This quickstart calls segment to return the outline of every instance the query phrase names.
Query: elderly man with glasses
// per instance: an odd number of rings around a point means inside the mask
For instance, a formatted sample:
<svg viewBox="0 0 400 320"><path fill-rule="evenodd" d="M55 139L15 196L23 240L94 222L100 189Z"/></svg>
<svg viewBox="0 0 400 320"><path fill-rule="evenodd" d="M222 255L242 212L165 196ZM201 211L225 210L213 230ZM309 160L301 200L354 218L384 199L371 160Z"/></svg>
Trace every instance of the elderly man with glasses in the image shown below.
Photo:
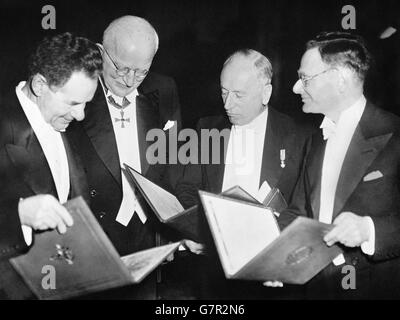
<svg viewBox="0 0 400 320"><path fill-rule="evenodd" d="M142 207L121 169L125 163L156 183L168 188L170 180L170 167L165 164L151 165L146 157L146 151L151 142L146 140L146 135L149 130L156 128L167 130L166 124L179 127L181 122L180 109L176 85L174 79L149 71L159 43L158 35L152 25L144 19L136 16L124 16L113 21L104 32L102 44L99 44L103 59L103 73L99 80L99 86L92 102L87 105L85 122L72 124L68 136L77 144L87 171L91 200L91 209L119 253L123 255L156 246L156 236L146 207ZM139 299L156 299L154 276L145 280L141 290L137 290Z"/></svg>
<svg viewBox="0 0 400 320"><path fill-rule="evenodd" d="M291 204L288 210L282 212L279 218L281 226L287 225L295 216L304 215L328 224L333 223L334 228L322 238L328 246L339 243L344 253L335 258L332 263L308 283L307 288L308 297L319 299L351 299L398 298L400 294L400 195L399 187L400 177L400 119L394 115L377 108L364 97L364 83L371 61L370 55L361 38L349 33L333 32L321 34L308 43L300 65L299 78L292 90L301 96L304 113L320 113L325 116L321 125L321 129L312 136L311 147Z"/></svg>

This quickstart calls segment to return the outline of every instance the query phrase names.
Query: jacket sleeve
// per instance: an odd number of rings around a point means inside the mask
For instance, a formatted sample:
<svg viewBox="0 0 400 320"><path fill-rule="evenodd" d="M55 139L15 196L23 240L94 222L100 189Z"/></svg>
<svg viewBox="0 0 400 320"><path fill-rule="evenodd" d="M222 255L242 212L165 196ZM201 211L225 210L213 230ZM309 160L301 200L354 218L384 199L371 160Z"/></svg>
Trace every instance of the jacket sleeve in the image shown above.
<svg viewBox="0 0 400 320"><path fill-rule="evenodd" d="M24 239L21 224L19 219L18 210L18 200L13 200L11 201L4 201L0 202L0 260L5 260L26 252L29 248L26 243Z"/></svg>

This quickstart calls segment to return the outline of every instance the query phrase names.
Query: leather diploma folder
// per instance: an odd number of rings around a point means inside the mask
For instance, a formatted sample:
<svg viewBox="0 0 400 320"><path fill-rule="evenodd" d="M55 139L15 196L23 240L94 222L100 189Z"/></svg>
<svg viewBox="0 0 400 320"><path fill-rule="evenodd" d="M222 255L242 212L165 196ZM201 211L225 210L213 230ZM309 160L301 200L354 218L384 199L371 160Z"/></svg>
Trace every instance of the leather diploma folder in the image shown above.
<svg viewBox="0 0 400 320"><path fill-rule="evenodd" d="M343 251L336 245L328 247L323 240L324 235L334 227L309 218L299 217L285 229L281 233L272 211L264 206L209 193L203 191L199 191L203 207L226 278L231 279L237 279L263 281L279 281L291 284L304 284L329 264L336 257Z"/></svg>
<svg viewBox="0 0 400 320"><path fill-rule="evenodd" d="M288 205L284 197L278 188L272 188L264 200L263 203L266 207L270 208L275 212L279 213L286 209Z"/></svg>
<svg viewBox="0 0 400 320"><path fill-rule="evenodd" d="M178 231L186 238L200 243L204 242L204 234L201 226L203 223L201 219L202 218L198 211L198 206L193 206L185 210L179 201L175 196L151 181L129 166L124 164L125 168L123 171L127 178L131 186L134 190L138 189L140 193L154 213L158 221L169 226L173 229ZM225 196L246 201L253 203L260 203L253 197L239 186L235 186L223 192Z"/></svg>
<svg viewBox="0 0 400 320"><path fill-rule="evenodd" d="M34 244L28 253L10 260L14 268L18 271L32 291L40 299L63 299L139 282L164 261L165 258L176 250L180 244L179 242L134 253L121 258L91 212L83 199L79 197L69 201L64 205L73 217L74 223L63 236L55 230L35 234Z"/></svg>

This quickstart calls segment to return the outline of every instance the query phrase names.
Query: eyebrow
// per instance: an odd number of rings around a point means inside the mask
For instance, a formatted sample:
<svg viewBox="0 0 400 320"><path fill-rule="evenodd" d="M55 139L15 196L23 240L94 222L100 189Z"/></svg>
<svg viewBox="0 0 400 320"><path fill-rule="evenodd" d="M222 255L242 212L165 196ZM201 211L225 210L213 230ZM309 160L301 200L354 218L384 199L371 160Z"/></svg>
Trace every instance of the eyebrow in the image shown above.
<svg viewBox="0 0 400 320"><path fill-rule="evenodd" d="M221 86L221 90L230 91L230 92L239 93L244 93L242 94L246 93L246 91L240 90L229 90Z"/></svg>
<svg viewBox="0 0 400 320"><path fill-rule="evenodd" d="M70 101L69 100L68 104L73 106L78 105L83 103L84 102Z"/></svg>

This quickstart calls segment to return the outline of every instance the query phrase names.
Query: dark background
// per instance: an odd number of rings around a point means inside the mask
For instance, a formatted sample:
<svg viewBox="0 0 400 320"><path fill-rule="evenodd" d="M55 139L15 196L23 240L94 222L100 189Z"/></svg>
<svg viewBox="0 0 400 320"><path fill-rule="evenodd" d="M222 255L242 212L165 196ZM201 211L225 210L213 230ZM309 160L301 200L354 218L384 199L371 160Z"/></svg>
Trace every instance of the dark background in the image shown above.
<svg viewBox="0 0 400 320"><path fill-rule="evenodd" d="M301 101L291 90L297 78L297 71L305 42L321 31L332 30L341 30L342 7L348 3L356 7L356 33L363 35L377 59L366 86L366 95L375 103L398 114L400 89L398 78L398 35L387 40L379 40L379 35L386 27L395 23L400 14L396 1L355 1L223 0L218 1L200 0L148 0L112 1L102 2L85 0L77 1L42 1L0 0L0 93L5 93L27 77L26 67L29 53L43 36L70 31L101 42L102 32L113 19L126 14L139 15L150 21L159 33L160 47L152 66L152 70L175 77L180 95L184 125L192 128L199 117L223 112L219 89L219 74L225 58L236 49L247 47L258 50L270 58L274 68L274 90L271 105L283 112L293 116L302 121L317 123L319 117L304 115L301 111ZM41 20L45 15L40 12L46 3L56 7L56 30L42 30Z"/></svg>

